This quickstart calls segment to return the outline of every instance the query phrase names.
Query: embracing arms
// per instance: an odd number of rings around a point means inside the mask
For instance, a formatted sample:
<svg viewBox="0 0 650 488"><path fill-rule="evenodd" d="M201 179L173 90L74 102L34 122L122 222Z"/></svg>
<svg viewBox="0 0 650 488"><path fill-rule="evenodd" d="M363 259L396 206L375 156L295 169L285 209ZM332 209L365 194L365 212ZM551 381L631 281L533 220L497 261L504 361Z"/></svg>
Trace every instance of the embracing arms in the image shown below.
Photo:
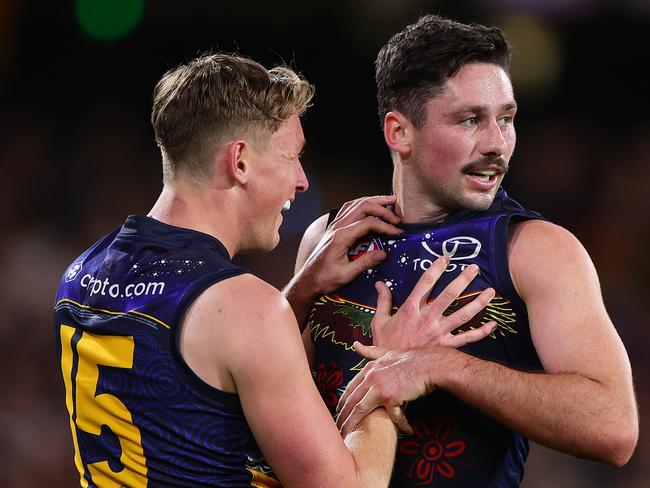
<svg viewBox="0 0 650 488"><path fill-rule="evenodd" d="M386 258L386 253L381 250L369 251L354 261L349 259L348 252L357 241L370 233L394 235L403 232L398 228L399 218L385 206L395 202L395 195L366 197L344 203L334 219L328 226L328 215L324 215L312 223L306 231L300 245L295 266L295 275L283 292L295 312L301 330L304 330L309 310L319 295L333 291L349 282L363 271L375 266ZM492 322L461 335L451 335L452 331L468 321L486 305L494 295L493 289L487 289L469 305L460 310L451 318L445 319L442 315L448 305L460 295L475 276L478 268L470 267L445 290L445 296L428 307L424 306L431 290L449 263L444 256L435 262L428 272L424 273L415 289L396 317L391 318L391 298L387 286L381 282L375 283L378 294L378 312L373 319L372 332L374 345L394 347L413 347L424 344L435 344L456 347L480 340L493 331L496 324ZM312 353L311 339L307 330L302 334L308 356ZM393 321L400 325L393 328L386 325Z"/></svg>
<svg viewBox="0 0 650 488"><path fill-rule="evenodd" d="M396 430L384 409L378 409L354 431L342 438L318 392L311 376L293 312L278 290L251 275L241 275L221 282L207 289L187 311L180 339L180 350L186 362L202 380L216 388L238 394L248 423L265 457L285 487L346 487L387 486L392 468L396 439Z"/></svg>
<svg viewBox="0 0 650 488"><path fill-rule="evenodd" d="M381 357L382 350L360 347L359 351L378 360L370 363L350 384L343 398L339 422L344 432L368 411L379 405L392 406L438 388L448 391L492 416L508 427L542 444L567 453L619 466L626 464L634 450L638 436L638 420L630 367L626 352L604 307L596 272L585 250L569 232L555 225L541 221L529 221L514 226L510 239L509 262L514 283L528 310L532 339L544 367L545 373L525 373L491 362L478 359L450 348L438 347L392 351Z"/></svg>

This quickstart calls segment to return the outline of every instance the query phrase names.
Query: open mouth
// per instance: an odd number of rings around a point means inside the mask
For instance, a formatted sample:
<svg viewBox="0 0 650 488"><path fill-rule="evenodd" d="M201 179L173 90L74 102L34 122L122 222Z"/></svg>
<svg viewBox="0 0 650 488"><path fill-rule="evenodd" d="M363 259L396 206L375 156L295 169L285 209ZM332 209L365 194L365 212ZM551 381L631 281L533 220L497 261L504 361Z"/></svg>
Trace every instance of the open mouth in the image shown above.
<svg viewBox="0 0 650 488"><path fill-rule="evenodd" d="M287 200L284 204L282 211L288 211L290 209L291 205L291 201L289 200Z"/></svg>
<svg viewBox="0 0 650 488"><path fill-rule="evenodd" d="M469 175L474 177L478 179L479 181L487 183L493 181L497 174L497 170L488 169L490 170L485 170L474 172L468 173Z"/></svg>

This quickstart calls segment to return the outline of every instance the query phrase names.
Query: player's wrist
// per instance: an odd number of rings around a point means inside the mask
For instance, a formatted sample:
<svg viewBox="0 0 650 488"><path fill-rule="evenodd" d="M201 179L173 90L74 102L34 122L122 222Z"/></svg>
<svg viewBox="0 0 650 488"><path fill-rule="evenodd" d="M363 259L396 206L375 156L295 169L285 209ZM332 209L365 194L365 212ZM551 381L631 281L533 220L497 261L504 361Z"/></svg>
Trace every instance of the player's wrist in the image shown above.
<svg viewBox="0 0 650 488"><path fill-rule="evenodd" d="M452 347L440 346L436 346L430 350L427 367L430 372L428 379L430 391L440 389L452 392L456 390L459 385L463 383L465 374L469 370L470 362L472 357Z"/></svg>
<svg viewBox="0 0 650 488"><path fill-rule="evenodd" d="M397 435L399 431L393 420L390 417L385 407L377 407L359 422L359 428L377 431L381 429L388 433L393 433Z"/></svg>
<svg viewBox="0 0 650 488"><path fill-rule="evenodd" d="M452 390L454 382L457 378L460 365L462 361L457 355L465 355L453 348L442 346L432 346L420 349L419 355L419 359L416 363L416 374L418 379L424 384L425 391L429 393L437 389Z"/></svg>

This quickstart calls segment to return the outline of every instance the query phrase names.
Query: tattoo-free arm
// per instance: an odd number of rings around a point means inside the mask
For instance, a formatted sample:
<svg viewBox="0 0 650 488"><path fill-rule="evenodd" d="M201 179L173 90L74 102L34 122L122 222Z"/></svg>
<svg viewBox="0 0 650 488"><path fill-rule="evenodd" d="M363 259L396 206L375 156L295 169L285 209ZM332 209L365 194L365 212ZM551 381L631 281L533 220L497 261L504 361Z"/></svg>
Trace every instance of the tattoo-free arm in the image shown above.
<svg viewBox="0 0 650 488"><path fill-rule="evenodd" d="M359 429L342 438L318 392L308 367L294 315L289 305L275 288L250 275L243 275L215 284L199 297L188 312L182 330L181 351L188 365L205 381L215 387L238 394L248 423L264 455L285 487L348 487L387 486L392 468L396 438L395 428L383 409L377 409Z"/></svg>
<svg viewBox="0 0 650 488"><path fill-rule="evenodd" d="M514 226L510 237L509 262L514 283L527 308L532 338L546 375L522 375L519 379L525 386L513 390L521 404L532 401L527 391L536 391L532 398L537 404L529 406L537 415L528 422L514 411L495 411L496 416L512 418L522 433L548 446L577 456L586 457L619 466L625 464L633 452L638 436L638 417L628 356L604 306L598 277L592 262L584 248L572 234L557 225L542 221L529 221Z"/></svg>
<svg viewBox="0 0 650 488"><path fill-rule="evenodd" d="M444 389L482 410L510 428L540 443L563 452L617 466L624 465L633 453L638 437L638 420L629 359L603 304L597 274L585 250L572 235L560 227L540 220L520 223L513 229L509 249L509 261L514 282L527 306L532 338L546 372L532 373L517 371L495 363L478 359L450 348L437 347L390 352L372 364L351 383L344 395L339 423L350 425L378 405L391 406L417 397L436 388ZM382 351L372 351L374 358Z"/></svg>

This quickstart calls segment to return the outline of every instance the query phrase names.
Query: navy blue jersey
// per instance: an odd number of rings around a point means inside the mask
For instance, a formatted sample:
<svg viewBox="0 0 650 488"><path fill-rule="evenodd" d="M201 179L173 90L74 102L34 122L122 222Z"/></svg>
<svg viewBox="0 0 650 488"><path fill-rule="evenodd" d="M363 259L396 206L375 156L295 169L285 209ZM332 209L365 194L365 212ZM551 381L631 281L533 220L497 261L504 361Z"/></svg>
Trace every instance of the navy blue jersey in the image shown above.
<svg viewBox="0 0 650 488"><path fill-rule="evenodd" d="M500 190L490 208L483 212L463 210L454 213L441 223L417 225L400 224L406 233L396 236L369 236L351 250L350 257L354 259L371 250L382 249L387 253L387 259L335 292L320 297L309 314L309 324L315 349L314 376L321 395L332 412L347 384L367 362L353 351L352 345L355 339L365 344L372 344L370 323L376 306L375 282L381 280L391 289L394 306L399 307L406 299L423 272L440 256L449 255L450 263L433 290L429 300L433 300L468 264L478 264L480 272L467 289L444 313L449 314L475 298L484 288L493 287L497 293L487 307L462 329L474 328L494 319L498 325L494 333L482 340L461 348L466 353L522 370L541 370L541 365L531 340L525 305L516 293L510 278L507 259L508 226L514 221L541 218L539 214L526 210ZM528 440L445 391L436 391L430 395L409 403L406 414L415 432L410 436L400 436L391 487L439 486L517 486L523 475L523 466L528 453Z"/></svg>
<svg viewBox="0 0 650 488"><path fill-rule="evenodd" d="M190 487L201 486L239 487L246 486L266 487L280 485L266 464L247 424L238 395L212 388L197 377L181 358L176 344L179 324L186 309L200 293L213 284L246 271L232 264L224 246L216 239L203 233L167 225L148 217L130 216L122 226L96 243L71 264L61 280L55 307L55 334L65 387L77 468L80 474L81 486L99 487L142 486Z"/></svg>

